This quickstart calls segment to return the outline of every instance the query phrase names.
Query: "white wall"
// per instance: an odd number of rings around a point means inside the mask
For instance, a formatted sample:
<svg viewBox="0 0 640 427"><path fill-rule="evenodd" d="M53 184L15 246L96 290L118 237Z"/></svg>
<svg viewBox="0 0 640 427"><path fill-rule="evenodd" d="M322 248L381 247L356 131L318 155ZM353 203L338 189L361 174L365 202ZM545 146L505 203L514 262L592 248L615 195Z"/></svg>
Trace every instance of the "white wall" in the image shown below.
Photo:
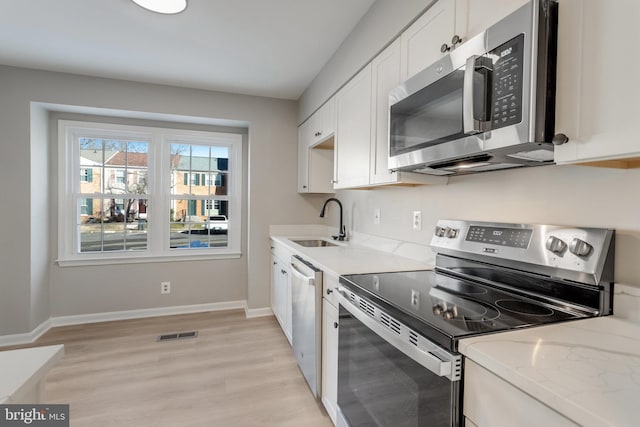
<svg viewBox="0 0 640 427"><path fill-rule="evenodd" d="M380 0L376 1L305 91L299 100L298 123L302 123L307 118L327 100L354 75L371 60L423 11L436 1L434 0Z"/></svg>
<svg viewBox="0 0 640 427"><path fill-rule="evenodd" d="M273 224L302 224L316 221L321 199L299 197L296 192L297 164L297 102L82 76L0 66L0 188L5 208L0 210L0 335L27 333L49 316L58 316L247 299L250 308L269 307L269 280L268 225ZM53 142L45 138L47 124L42 111L31 114L32 103L52 104L127 111L132 114L147 112L172 116L179 115L206 121L217 119L240 121L249 124L246 240L241 260L229 260L121 265L113 267L59 267L54 264L55 248L57 227L51 216L57 209L57 199L49 196L57 188ZM172 280L172 293L161 297L159 293L160 280ZM46 157L51 173L47 175ZM47 300L50 286L50 305Z"/></svg>

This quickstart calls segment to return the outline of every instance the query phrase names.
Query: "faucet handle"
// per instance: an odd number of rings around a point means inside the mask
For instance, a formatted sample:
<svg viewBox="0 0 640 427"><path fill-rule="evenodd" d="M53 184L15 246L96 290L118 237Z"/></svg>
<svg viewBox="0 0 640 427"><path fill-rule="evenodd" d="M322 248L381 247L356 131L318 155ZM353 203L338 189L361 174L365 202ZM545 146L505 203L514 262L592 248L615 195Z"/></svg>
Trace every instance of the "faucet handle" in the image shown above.
<svg viewBox="0 0 640 427"><path fill-rule="evenodd" d="M334 237L337 237L337 240L342 241L346 241L347 239L346 230L346 226L343 225L341 229L340 230L339 235Z"/></svg>

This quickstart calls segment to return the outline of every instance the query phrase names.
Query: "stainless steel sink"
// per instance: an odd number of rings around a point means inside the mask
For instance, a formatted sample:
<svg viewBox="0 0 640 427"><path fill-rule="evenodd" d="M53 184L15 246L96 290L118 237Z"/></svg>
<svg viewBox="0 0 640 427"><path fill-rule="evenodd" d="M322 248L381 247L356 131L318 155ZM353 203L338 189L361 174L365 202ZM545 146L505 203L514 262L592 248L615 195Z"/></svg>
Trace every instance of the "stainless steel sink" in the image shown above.
<svg viewBox="0 0 640 427"><path fill-rule="evenodd" d="M324 247L339 246L329 241L318 239L306 239L304 240L292 240L293 242L305 247Z"/></svg>

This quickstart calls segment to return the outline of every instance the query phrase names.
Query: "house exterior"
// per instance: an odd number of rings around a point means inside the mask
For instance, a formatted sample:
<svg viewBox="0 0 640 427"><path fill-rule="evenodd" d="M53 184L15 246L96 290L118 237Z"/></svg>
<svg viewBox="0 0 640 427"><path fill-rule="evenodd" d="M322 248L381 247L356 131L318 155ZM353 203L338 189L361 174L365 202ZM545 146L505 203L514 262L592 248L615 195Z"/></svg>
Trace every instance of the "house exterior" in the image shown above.
<svg viewBox="0 0 640 427"><path fill-rule="evenodd" d="M80 200L80 222L84 223L96 220L115 221L146 219L147 203L144 197L147 193L148 179L147 153L140 153L121 151L80 150L80 191L84 194L104 193L113 194L114 198L104 199L88 197ZM212 215L228 215L228 206L225 200L193 198L207 196L227 196L227 184L228 158L182 156L178 154L171 157L175 165L172 169L171 180L171 194L190 196L186 199L173 199L171 216L173 221L184 222L202 222ZM125 194L140 194L138 199L121 197Z"/></svg>

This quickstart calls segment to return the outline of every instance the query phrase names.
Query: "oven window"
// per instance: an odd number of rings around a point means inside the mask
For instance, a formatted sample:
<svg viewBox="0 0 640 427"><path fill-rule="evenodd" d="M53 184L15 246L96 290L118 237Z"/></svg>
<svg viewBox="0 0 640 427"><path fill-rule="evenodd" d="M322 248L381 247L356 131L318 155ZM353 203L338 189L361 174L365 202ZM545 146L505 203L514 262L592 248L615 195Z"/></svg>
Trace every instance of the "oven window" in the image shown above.
<svg viewBox="0 0 640 427"><path fill-rule="evenodd" d="M370 330L341 306L340 313L338 379L338 406L350 426L407 427L445 427L458 426L459 420L459 382L453 382L446 378L437 376L402 353Z"/></svg>
<svg viewBox="0 0 640 427"><path fill-rule="evenodd" d="M464 70L457 70L392 106L390 117L390 152L392 156L424 148L464 137L463 128L463 94Z"/></svg>

